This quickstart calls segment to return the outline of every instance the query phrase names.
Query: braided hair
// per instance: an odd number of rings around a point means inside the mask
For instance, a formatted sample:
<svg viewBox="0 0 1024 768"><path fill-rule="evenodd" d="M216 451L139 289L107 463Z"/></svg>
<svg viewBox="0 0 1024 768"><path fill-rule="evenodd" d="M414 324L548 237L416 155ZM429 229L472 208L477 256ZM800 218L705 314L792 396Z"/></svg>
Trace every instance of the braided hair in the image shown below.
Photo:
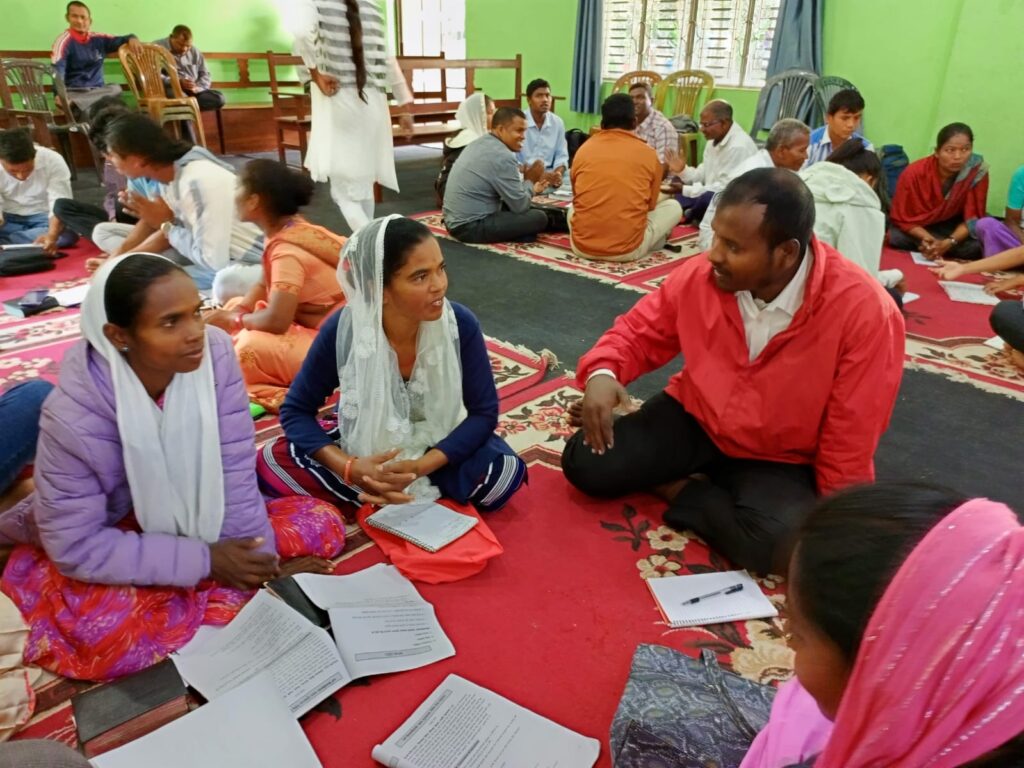
<svg viewBox="0 0 1024 768"><path fill-rule="evenodd" d="M346 18L348 23L353 59L356 70L356 84L360 99L366 102L364 91L367 79L363 42L363 30L359 7L359 0L345 0L346 8Z"/></svg>

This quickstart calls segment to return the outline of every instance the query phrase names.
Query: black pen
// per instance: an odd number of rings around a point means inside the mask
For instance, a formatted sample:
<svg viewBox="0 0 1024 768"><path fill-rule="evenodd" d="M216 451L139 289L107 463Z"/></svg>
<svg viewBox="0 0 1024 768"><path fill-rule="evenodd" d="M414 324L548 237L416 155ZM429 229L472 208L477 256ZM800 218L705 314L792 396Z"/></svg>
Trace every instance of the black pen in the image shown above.
<svg viewBox="0 0 1024 768"><path fill-rule="evenodd" d="M741 591L744 586L743 582L721 589L683 601L681 605L691 605L715 596L732 594Z"/></svg>

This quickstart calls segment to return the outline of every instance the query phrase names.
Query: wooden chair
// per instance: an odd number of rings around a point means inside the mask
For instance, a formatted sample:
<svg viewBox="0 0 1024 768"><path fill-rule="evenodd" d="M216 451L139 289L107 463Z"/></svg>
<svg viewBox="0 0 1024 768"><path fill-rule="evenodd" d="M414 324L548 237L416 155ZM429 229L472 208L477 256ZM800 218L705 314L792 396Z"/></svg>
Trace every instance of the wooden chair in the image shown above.
<svg viewBox="0 0 1024 768"><path fill-rule="evenodd" d="M308 136L311 129L311 104L309 94L302 90L284 90L277 74L277 67L304 67L301 57L289 54L282 54L268 51L267 55L273 118L280 162L303 171L303 162L308 146ZM298 165L290 165L287 161L286 149L298 150L300 156Z"/></svg>
<svg viewBox="0 0 1024 768"><path fill-rule="evenodd" d="M50 89L59 104L69 104L64 83L51 65L31 60L9 58L0 60L0 111L8 127L27 125L32 127L35 140L47 146L58 149L69 166L72 179L77 179L70 134L78 132L87 137L88 125L57 109L48 96L46 82L50 81ZM98 178L102 179L104 162L90 142L89 144ZM21 107L16 106L16 99L20 101Z"/></svg>
<svg viewBox="0 0 1024 768"><path fill-rule="evenodd" d="M769 130L777 120L785 118L799 118L803 115L810 119L807 113L814 108L814 87L819 78L817 74L802 70L792 69L768 78L759 95L754 121L749 135L758 142L760 132ZM773 114L769 117L769 108Z"/></svg>
<svg viewBox="0 0 1024 768"><path fill-rule="evenodd" d="M714 89L714 77L708 72L701 70L681 70L667 75L658 86L655 104L656 109L666 115L670 107L672 115L686 115L697 120L697 104L702 92L706 92L704 97L706 102L712 96ZM688 158L688 163L693 166L697 166L697 133L687 133L679 132L679 147L682 154Z"/></svg>
<svg viewBox="0 0 1024 768"><path fill-rule="evenodd" d="M829 102L834 95L841 90L851 89L857 90L855 85L844 78L836 76L820 76L816 82L813 89L818 114L816 116L818 120L823 121L826 114Z"/></svg>
<svg viewBox="0 0 1024 768"><path fill-rule="evenodd" d="M195 98L185 95L180 84L172 54L163 47L152 44L143 44L141 53L136 53L125 44L120 47L118 53L126 80L138 103L139 109L146 112L161 125L171 122L192 122L195 126L196 144L206 147L206 140L199 105ZM170 86L171 96L167 95L165 83Z"/></svg>
<svg viewBox="0 0 1024 768"><path fill-rule="evenodd" d="M640 82L648 83L653 92L662 81L662 77L658 72L643 70L636 70L638 71L628 72L617 79L612 88L612 93L617 93L623 91L628 91L629 87L635 83Z"/></svg>

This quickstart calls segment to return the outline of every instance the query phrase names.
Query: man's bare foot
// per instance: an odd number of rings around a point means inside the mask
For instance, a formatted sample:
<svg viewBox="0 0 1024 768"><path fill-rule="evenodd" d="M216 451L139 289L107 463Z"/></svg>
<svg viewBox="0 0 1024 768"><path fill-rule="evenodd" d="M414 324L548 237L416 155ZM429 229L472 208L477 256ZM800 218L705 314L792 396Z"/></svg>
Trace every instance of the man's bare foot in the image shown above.
<svg viewBox="0 0 1024 768"><path fill-rule="evenodd" d="M16 482L0 495L0 512L6 511L22 500L34 491L34 482L31 477L27 477L22 480Z"/></svg>
<svg viewBox="0 0 1024 768"><path fill-rule="evenodd" d="M694 473L688 477L675 481L656 486L652 490L653 493L668 502L672 502L679 493L692 481L705 481L709 479L706 475L699 473Z"/></svg>
<svg viewBox="0 0 1024 768"><path fill-rule="evenodd" d="M281 563L280 576L292 576L301 573L308 573L326 575L333 573L334 565L328 560L322 558L311 556L307 556L289 559Z"/></svg>
<svg viewBox="0 0 1024 768"><path fill-rule="evenodd" d="M1024 372L1024 351L1018 350L1006 344L1005 351L1006 355L1009 361L1022 372Z"/></svg>

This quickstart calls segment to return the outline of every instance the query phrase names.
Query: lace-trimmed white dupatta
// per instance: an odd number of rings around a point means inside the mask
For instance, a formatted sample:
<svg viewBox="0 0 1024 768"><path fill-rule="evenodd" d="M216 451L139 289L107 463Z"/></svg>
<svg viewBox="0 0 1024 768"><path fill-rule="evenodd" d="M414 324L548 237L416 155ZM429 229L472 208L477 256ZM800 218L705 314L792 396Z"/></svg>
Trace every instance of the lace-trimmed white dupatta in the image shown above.
<svg viewBox="0 0 1024 768"><path fill-rule="evenodd" d="M144 532L178 535L213 543L219 539L224 517L225 494L215 381L208 338L205 344L202 362L196 372L175 374L164 394L162 409L154 402L124 357L105 336L102 329L108 321L105 306L106 283L111 273L125 260L154 254L133 253L107 260L95 274L82 305L81 324L83 337L108 362L114 392L117 423L135 516Z"/></svg>
<svg viewBox="0 0 1024 768"><path fill-rule="evenodd" d="M421 323L418 335L416 360L408 383L401 378L397 355L385 334L382 323L384 242L387 225L400 216L394 215L372 221L352 235L343 248L337 275L347 300L339 318L337 338L337 359L341 395L338 408L339 445L348 454L364 457L399 448L398 460L415 460L446 437L466 417L462 396L462 376L457 323L451 304L445 300L441 319ZM405 491L417 499L437 499L440 491L425 477L420 477Z"/></svg>

